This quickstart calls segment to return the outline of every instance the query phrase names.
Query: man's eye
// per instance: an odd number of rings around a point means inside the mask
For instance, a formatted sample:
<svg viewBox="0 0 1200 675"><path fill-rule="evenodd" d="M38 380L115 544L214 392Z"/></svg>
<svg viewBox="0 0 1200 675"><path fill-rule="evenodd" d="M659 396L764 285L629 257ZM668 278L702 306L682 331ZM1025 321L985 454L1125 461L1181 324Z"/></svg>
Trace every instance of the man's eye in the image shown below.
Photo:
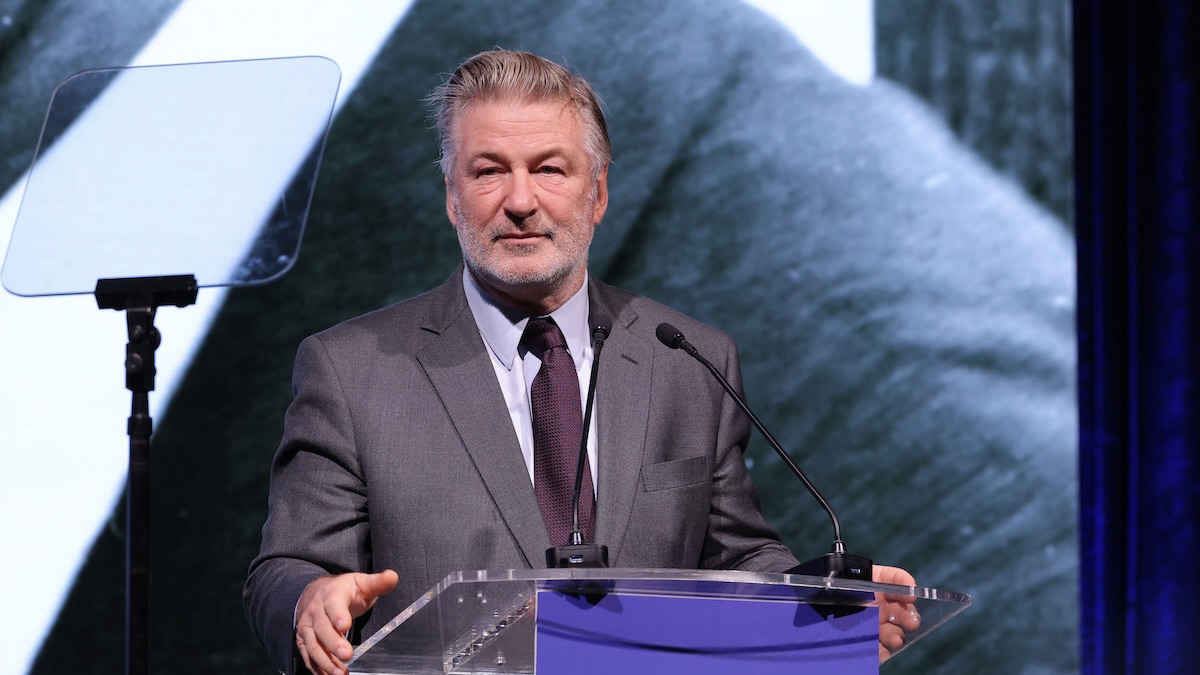
<svg viewBox="0 0 1200 675"><path fill-rule="evenodd" d="M546 174L561 175L565 173L560 167L554 166L542 166L537 170L541 173Z"/></svg>
<svg viewBox="0 0 1200 675"><path fill-rule="evenodd" d="M477 171L477 176L483 177L488 176L493 176L498 174L498 169L491 167L486 168L482 168Z"/></svg>

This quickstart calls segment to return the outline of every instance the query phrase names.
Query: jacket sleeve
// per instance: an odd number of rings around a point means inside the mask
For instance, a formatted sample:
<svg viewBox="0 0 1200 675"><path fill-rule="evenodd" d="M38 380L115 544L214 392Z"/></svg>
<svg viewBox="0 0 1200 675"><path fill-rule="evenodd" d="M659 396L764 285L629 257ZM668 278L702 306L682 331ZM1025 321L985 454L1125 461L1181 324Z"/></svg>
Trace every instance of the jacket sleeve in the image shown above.
<svg viewBox="0 0 1200 675"><path fill-rule="evenodd" d="M291 673L293 665L295 609L303 589L317 576L370 569L365 487L355 452L353 421L334 362L318 336L306 339L299 348L293 375L294 398L285 416L283 437L272 464L268 516L263 529L259 555L252 561L243 592L244 607L251 626L277 666Z"/></svg>

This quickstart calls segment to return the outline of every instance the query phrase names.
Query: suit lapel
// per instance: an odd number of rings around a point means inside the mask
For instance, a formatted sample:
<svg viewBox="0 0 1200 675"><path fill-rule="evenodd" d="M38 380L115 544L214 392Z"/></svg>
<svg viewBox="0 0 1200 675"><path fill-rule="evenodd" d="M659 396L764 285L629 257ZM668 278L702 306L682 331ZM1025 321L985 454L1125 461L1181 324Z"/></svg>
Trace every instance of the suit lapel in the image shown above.
<svg viewBox="0 0 1200 675"><path fill-rule="evenodd" d="M653 355L653 346L629 329L639 318L631 308L619 306L603 284L593 283L591 289L592 314L603 313L612 319L612 333L601 352L601 360L596 392L596 406L598 441L597 543L608 546L610 562L617 562L624 536L630 525L630 519L638 486L650 406L650 390Z"/></svg>
<svg viewBox="0 0 1200 675"><path fill-rule="evenodd" d="M425 328L439 336L416 355L448 413L489 494L530 567L544 567L545 553L550 543L515 433L487 351L463 294L461 268L451 279L433 292L439 299L433 305L441 310L431 317Z"/></svg>

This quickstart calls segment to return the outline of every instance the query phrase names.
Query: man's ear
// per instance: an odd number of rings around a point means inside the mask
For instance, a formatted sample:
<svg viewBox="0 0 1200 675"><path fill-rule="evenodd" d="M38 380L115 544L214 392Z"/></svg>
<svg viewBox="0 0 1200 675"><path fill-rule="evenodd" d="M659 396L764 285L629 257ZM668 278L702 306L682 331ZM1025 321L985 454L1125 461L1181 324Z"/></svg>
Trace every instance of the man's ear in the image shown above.
<svg viewBox="0 0 1200 675"><path fill-rule="evenodd" d="M594 226L598 225L602 220L607 208L608 202L607 175L608 165L602 168L597 177L595 186L596 196L593 212L592 222Z"/></svg>
<svg viewBox="0 0 1200 675"><path fill-rule="evenodd" d="M444 177L444 181L446 192L446 202L445 207L448 218L453 227L457 229L458 226L456 213L454 207L453 189L449 181L448 177Z"/></svg>

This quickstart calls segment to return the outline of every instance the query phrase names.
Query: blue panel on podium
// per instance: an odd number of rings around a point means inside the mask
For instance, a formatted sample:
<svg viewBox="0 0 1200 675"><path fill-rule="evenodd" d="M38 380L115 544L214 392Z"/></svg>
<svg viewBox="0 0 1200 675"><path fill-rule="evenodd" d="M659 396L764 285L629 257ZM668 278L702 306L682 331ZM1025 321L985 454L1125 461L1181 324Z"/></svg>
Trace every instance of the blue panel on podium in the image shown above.
<svg viewBox="0 0 1200 675"><path fill-rule="evenodd" d="M604 674L685 673L692 675L725 675L732 673L776 674L839 673L858 675L878 673L878 611L861 608L839 616L822 617L819 606L772 600L730 600L721 598L607 594L571 594L541 590L537 594L536 673Z"/></svg>

